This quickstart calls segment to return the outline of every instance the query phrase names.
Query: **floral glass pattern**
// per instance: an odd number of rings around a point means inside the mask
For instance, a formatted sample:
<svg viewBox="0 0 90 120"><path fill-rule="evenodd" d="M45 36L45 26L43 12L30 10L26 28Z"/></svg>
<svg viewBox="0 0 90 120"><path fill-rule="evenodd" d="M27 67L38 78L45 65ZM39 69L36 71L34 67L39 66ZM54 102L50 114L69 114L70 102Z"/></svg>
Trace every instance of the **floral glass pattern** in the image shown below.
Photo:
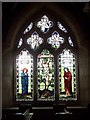
<svg viewBox="0 0 90 120"><path fill-rule="evenodd" d="M69 50L66 49L65 48L59 56L59 99L62 100L77 100L77 96L76 83L76 70L75 55L68 49ZM71 93L69 94L68 95L69 91L68 89L68 94L67 92L66 94L66 90L65 86L67 86L67 89L68 87L71 88ZM69 71L65 72L65 70L66 69ZM64 78L67 77L66 79ZM68 79L68 83L67 81ZM70 82L72 83L69 83Z"/></svg>
<svg viewBox="0 0 90 120"><path fill-rule="evenodd" d="M32 21L25 30L24 33L25 34L31 30L33 26L33 25Z"/></svg>
<svg viewBox="0 0 90 120"><path fill-rule="evenodd" d="M48 18L45 14L41 19L42 20L37 23L37 27L40 28L41 31L45 33L48 32L51 27L53 27L53 22L51 20L50 22Z"/></svg>
<svg viewBox="0 0 90 120"><path fill-rule="evenodd" d="M69 38L68 36L68 41L71 46L73 47L74 46L72 41L70 36Z"/></svg>
<svg viewBox="0 0 90 120"><path fill-rule="evenodd" d="M17 48L20 48L23 42L23 40L24 39L20 38Z"/></svg>
<svg viewBox="0 0 90 120"><path fill-rule="evenodd" d="M55 85L54 87L55 82L54 84L55 80L54 82L54 56L51 54L50 53L48 50L44 49L41 54L38 55L37 62L38 76L38 100L52 100L52 102L55 98L55 96L54 91L55 93L54 89Z"/></svg>
<svg viewBox="0 0 90 120"><path fill-rule="evenodd" d="M25 49L23 50L22 50L18 56L16 58L16 101L29 101L33 99L33 56L28 52L29 51Z"/></svg>
<svg viewBox="0 0 90 120"><path fill-rule="evenodd" d="M55 30L52 34L52 36L47 39L47 42L52 45L53 48L57 49L61 46L60 45L64 43L64 38L62 37L60 37L59 33L56 31Z"/></svg>
<svg viewBox="0 0 90 120"><path fill-rule="evenodd" d="M30 36L27 40L27 44L30 45L31 48L33 49L37 48L40 44L42 44L44 40L40 37L39 36L37 32L35 31L36 32L32 33L31 38Z"/></svg>
<svg viewBox="0 0 90 120"><path fill-rule="evenodd" d="M57 22L57 24L60 30L61 30L66 33L67 33L67 31L63 25L59 22Z"/></svg>

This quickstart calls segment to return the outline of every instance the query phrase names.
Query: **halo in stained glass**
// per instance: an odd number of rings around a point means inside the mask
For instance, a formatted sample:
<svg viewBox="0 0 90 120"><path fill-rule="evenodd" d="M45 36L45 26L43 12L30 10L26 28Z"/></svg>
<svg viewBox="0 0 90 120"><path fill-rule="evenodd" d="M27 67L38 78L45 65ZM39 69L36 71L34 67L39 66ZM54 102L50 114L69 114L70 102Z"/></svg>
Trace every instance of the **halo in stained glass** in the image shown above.
<svg viewBox="0 0 90 120"><path fill-rule="evenodd" d="M67 31L63 25L59 22L57 22L57 24L60 30L61 30L66 33L67 33Z"/></svg>
<svg viewBox="0 0 90 120"><path fill-rule="evenodd" d="M76 81L76 70L75 55L68 49L64 49L60 55L59 56L59 99L62 100L77 100L77 96ZM68 87L72 90L70 90L70 94L68 95L66 90L66 86L68 86L67 89ZM65 69L68 69L67 73L65 73ZM67 82L68 79L68 84ZM70 81L72 82L69 82ZM69 94L69 91L68 92Z"/></svg>
<svg viewBox="0 0 90 120"><path fill-rule="evenodd" d="M23 33L25 34L31 30L33 26L33 22L31 22L28 26Z"/></svg>
<svg viewBox="0 0 90 120"><path fill-rule="evenodd" d="M27 44L30 45L31 48L33 49L37 48L40 44L42 44L44 40L42 39L44 38L39 37L38 33L35 31L36 32L32 33L31 38L30 36L27 40Z"/></svg>
<svg viewBox="0 0 90 120"><path fill-rule="evenodd" d="M22 50L18 56L16 58L16 101L28 101L33 100L33 57L29 52L29 51L25 49L23 50Z"/></svg>
<svg viewBox="0 0 90 120"><path fill-rule="evenodd" d="M53 101L55 98L55 93L54 89L55 87L54 83L55 85L54 81L55 83L54 78L54 56L46 49L45 49L41 52L42 53L38 55L37 62L38 76L38 100L49 100Z"/></svg>
<svg viewBox="0 0 90 120"><path fill-rule="evenodd" d="M52 45L53 48L57 49L61 46L60 45L64 43L64 38L62 37L60 37L59 33L56 31L55 30L52 34L52 36L47 39L47 42Z"/></svg>
<svg viewBox="0 0 90 120"><path fill-rule="evenodd" d="M50 22L48 18L45 14L41 19L41 21L37 22L37 27L40 28L41 31L45 33L47 33L52 26L53 28L53 22L51 20Z"/></svg>
<svg viewBox="0 0 90 120"><path fill-rule="evenodd" d="M17 48L20 48L23 42L23 40L24 39L20 38Z"/></svg>
<svg viewBox="0 0 90 120"><path fill-rule="evenodd" d="M68 36L68 41L71 46L73 47L74 46L72 41L70 36L69 38Z"/></svg>

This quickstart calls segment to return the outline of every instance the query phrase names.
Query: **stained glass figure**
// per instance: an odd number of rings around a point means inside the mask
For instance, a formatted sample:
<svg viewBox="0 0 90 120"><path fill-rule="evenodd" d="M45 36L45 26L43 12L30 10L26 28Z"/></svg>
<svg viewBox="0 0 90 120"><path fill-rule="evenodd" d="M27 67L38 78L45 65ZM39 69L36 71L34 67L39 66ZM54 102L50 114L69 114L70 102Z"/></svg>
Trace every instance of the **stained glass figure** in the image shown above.
<svg viewBox="0 0 90 120"><path fill-rule="evenodd" d="M76 82L76 68L75 55L68 49L64 49L60 55L59 56L59 93L60 91L59 98L61 100L76 100L77 98Z"/></svg>
<svg viewBox="0 0 90 120"><path fill-rule="evenodd" d="M64 87L66 95L66 96L70 96L72 93L72 75L68 68L64 68Z"/></svg>
<svg viewBox="0 0 90 120"><path fill-rule="evenodd" d="M24 34L25 34L31 30L33 26L33 25L32 21L26 29L25 28Z"/></svg>
<svg viewBox="0 0 90 120"><path fill-rule="evenodd" d="M70 36L69 38L68 36L68 41L71 46L73 47L74 46L72 41Z"/></svg>
<svg viewBox="0 0 90 120"><path fill-rule="evenodd" d="M67 33L67 31L63 25L59 22L57 22L57 24L60 30L61 30L66 33Z"/></svg>
<svg viewBox="0 0 90 120"><path fill-rule="evenodd" d="M62 37L60 37L59 33L55 31L51 34L53 35L47 39L47 42L52 45L53 48L57 49L61 46L60 45L64 43L64 38Z"/></svg>
<svg viewBox="0 0 90 120"><path fill-rule="evenodd" d="M23 50L22 50L18 56L16 58L16 101L28 101L33 100L33 57L29 52L29 51L25 49Z"/></svg>
<svg viewBox="0 0 90 120"><path fill-rule="evenodd" d="M55 83L54 78L54 56L51 54L50 53L48 50L44 49L41 54L38 55L37 62L38 76L38 100L54 100L55 98L55 96L54 91L55 93L54 88L54 81Z"/></svg>
<svg viewBox="0 0 90 120"><path fill-rule="evenodd" d="M32 49L38 48L37 47L41 44L42 44L44 40L40 37L39 36L37 32L35 31L36 32L32 33L31 38L30 36L27 40L27 44L29 44Z"/></svg>
<svg viewBox="0 0 90 120"><path fill-rule="evenodd" d="M22 71L21 76L22 89L22 95L27 95L28 93L28 69L24 68Z"/></svg>
<svg viewBox="0 0 90 120"><path fill-rule="evenodd" d="M37 23L37 27L40 28L41 31L45 33L48 32L51 27L53 27L53 22L51 20L50 22L48 18L45 14L41 19L42 20Z"/></svg>
<svg viewBox="0 0 90 120"><path fill-rule="evenodd" d="M23 42L23 40L24 39L20 38L17 48L20 48Z"/></svg>

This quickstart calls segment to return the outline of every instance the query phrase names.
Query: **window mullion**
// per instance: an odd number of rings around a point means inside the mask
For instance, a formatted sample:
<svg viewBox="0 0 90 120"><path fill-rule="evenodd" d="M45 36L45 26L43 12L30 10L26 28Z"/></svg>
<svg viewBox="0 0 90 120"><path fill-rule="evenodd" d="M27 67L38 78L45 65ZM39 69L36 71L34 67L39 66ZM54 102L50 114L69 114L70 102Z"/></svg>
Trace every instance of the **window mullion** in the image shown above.
<svg viewBox="0 0 90 120"><path fill-rule="evenodd" d="M55 100L58 101L59 97L59 87L58 84L59 86L58 73L58 62L56 54L54 57L55 70Z"/></svg>
<svg viewBox="0 0 90 120"><path fill-rule="evenodd" d="M34 101L37 101L37 88L38 90L37 81L37 56L34 56L34 76L33 74L34 80Z"/></svg>

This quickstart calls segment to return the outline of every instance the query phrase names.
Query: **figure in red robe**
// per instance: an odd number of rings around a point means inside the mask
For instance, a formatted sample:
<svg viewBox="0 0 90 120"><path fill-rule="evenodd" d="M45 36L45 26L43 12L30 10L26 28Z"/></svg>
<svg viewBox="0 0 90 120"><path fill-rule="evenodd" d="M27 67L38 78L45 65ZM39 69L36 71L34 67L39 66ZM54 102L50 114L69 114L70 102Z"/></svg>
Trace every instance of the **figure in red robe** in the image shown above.
<svg viewBox="0 0 90 120"><path fill-rule="evenodd" d="M68 68L64 68L64 79L65 91L67 96L70 96L72 91L72 75Z"/></svg>

